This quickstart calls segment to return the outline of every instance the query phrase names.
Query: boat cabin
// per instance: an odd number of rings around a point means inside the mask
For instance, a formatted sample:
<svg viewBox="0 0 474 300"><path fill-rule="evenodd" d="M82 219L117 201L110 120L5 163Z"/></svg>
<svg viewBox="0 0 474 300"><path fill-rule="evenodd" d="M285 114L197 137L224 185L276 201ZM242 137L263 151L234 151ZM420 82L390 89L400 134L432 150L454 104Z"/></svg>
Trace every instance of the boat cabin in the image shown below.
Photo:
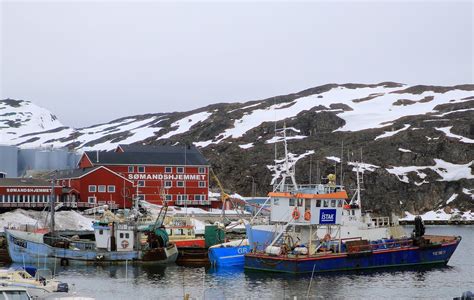
<svg viewBox="0 0 474 300"><path fill-rule="evenodd" d="M345 201L348 197L346 192L342 187L336 186L330 189L325 185L320 184L301 188L296 190L288 191L281 191L268 193L271 198L271 215L270 220L273 222L281 222L286 223L291 222L298 225L336 225L342 223L342 217Z"/></svg>
<svg viewBox="0 0 474 300"><path fill-rule="evenodd" d="M114 230L113 235L115 238L116 243L115 247L116 251L132 251L134 243L134 227L127 224L115 223L104 223L98 222L93 225L96 243L96 248L111 251L112 230Z"/></svg>

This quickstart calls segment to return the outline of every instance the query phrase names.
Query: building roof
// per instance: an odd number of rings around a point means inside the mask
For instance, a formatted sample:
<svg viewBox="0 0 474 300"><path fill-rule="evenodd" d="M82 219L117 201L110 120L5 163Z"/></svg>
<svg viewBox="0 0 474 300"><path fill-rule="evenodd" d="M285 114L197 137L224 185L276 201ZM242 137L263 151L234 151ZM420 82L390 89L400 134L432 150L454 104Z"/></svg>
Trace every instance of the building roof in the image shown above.
<svg viewBox="0 0 474 300"><path fill-rule="evenodd" d="M101 166L98 166L90 168L75 169L63 170L57 171L56 175L56 179L64 179L77 178L81 177L98 169Z"/></svg>
<svg viewBox="0 0 474 300"><path fill-rule="evenodd" d="M91 162L95 165L206 165L210 165L198 149L192 146L188 147L164 146L139 146L121 145L121 147L124 152L85 152Z"/></svg>
<svg viewBox="0 0 474 300"><path fill-rule="evenodd" d="M20 186L22 187L27 186L36 187L41 186L50 187L51 183L48 181L40 179L28 178L0 178L0 186L3 187L16 187Z"/></svg>
<svg viewBox="0 0 474 300"><path fill-rule="evenodd" d="M132 182L132 181L126 178L120 174L115 172L104 166L93 166L95 167L76 169L70 170L66 170L58 171L56 174L56 179L75 179L80 178L86 175L94 172L99 169L103 169L122 178L127 181Z"/></svg>

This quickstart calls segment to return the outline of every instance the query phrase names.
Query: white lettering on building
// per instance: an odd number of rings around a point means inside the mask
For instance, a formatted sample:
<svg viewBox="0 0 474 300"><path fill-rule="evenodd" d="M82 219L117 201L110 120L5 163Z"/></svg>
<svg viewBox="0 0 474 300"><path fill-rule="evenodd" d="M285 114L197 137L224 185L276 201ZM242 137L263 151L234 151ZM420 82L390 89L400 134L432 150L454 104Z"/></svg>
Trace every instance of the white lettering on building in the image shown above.
<svg viewBox="0 0 474 300"><path fill-rule="evenodd" d="M7 188L6 191L8 193L50 193L52 189L48 188Z"/></svg>
<svg viewBox="0 0 474 300"><path fill-rule="evenodd" d="M128 174L128 179L131 180L181 180L179 181L186 180L190 180L200 181L205 180L206 176L207 175L199 174L138 174L134 173L136 174Z"/></svg>

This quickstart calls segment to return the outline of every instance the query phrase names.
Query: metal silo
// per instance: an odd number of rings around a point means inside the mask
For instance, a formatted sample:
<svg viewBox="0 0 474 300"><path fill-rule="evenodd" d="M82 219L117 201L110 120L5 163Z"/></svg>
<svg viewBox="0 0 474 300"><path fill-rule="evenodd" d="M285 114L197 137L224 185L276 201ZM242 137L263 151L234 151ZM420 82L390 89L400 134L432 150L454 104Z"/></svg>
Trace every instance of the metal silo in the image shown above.
<svg viewBox="0 0 474 300"><path fill-rule="evenodd" d="M0 145L0 173L3 173L7 178L18 177L18 166L17 162L18 158L18 148L15 146L4 146Z"/></svg>

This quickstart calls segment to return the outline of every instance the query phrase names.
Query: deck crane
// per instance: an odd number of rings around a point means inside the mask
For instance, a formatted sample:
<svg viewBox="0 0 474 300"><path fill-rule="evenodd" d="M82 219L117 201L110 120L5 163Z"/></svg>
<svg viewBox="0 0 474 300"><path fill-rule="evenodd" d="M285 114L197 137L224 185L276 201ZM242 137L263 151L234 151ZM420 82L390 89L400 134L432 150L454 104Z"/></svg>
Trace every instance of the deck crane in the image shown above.
<svg viewBox="0 0 474 300"><path fill-rule="evenodd" d="M225 205L227 200L230 199L230 195L229 195L226 193L225 192L223 186L218 178L212 168L210 168L210 172L212 177L216 182L219 188L220 192L220 196L222 203L222 220L224 220L225 214Z"/></svg>

